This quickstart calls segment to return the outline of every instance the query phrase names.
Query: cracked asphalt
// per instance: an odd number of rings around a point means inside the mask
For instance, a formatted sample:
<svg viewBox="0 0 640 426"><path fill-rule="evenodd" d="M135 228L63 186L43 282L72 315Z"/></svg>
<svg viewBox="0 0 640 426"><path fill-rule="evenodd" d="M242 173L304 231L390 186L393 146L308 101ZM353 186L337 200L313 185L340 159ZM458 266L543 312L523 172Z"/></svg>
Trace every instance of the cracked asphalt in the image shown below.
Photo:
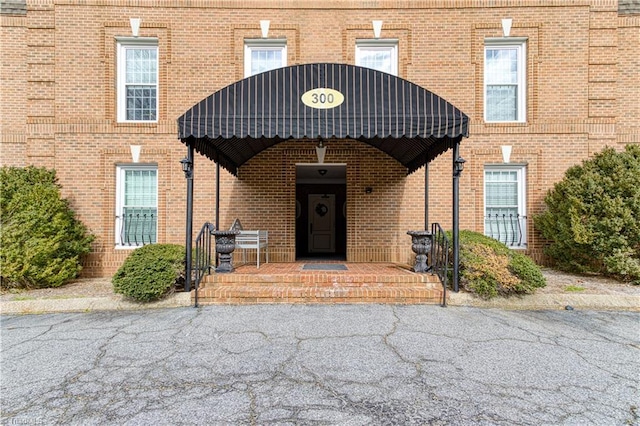
<svg viewBox="0 0 640 426"><path fill-rule="evenodd" d="M192 424L237 425L318 425L640 425L640 312L556 311L510 311L464 307L369 305L257 305L55 314L1 317L1 383L2 424L127 425L188 425Z"/></svg>

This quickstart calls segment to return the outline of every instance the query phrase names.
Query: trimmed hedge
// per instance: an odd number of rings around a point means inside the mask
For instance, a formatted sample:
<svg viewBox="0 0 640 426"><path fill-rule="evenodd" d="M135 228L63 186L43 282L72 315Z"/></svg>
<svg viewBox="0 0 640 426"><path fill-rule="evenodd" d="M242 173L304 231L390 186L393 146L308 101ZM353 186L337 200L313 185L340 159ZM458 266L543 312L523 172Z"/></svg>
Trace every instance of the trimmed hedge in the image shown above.
<svg viewBox="0 0 640 426"><path fill-rule="evenodd" d="M567 170L564 179L556 184L546 195L545 202L547 209L544 213L534 217L535 226L550 243L544 250L559 269L571 272L586 273L597 273L640 284L640 145L627 145L622 153L608 147L592 158Z"/></svg>
<svg viewBox="0 0 640 426"><path fill-rule="evenodd" d="M512 250L501 242L476 232L462 230L460 234L460 265L459 278L461 287L467 291L474 293L483 298L488 299L498 296L504 296L534 293L535 289L546 286L546 281L539 268L530 258L523 254Z"/></svg>
<svg viewBox="0 0 640 426"><path fill-rule="evenodd" d="M75 214L69 206L69 202L61 197L61 187L57 182L56 171L31 166L26 168L4 167L0 168L0 288L35 288L58 287L77 276L81 270L81 257L90 252L94 238L83 223L76 219Z"/></svg>
<svg viewBox="0 0 640 426"><path fill-rule="evenodd" d="M184 264L185 256L185 250L183 246L171 244L151 244L136 249L129 255L123 264L112 278L113 287L115 292L140 302L151 302L162 298L171 293L175 285L184 275L185 268Z"/></svg>

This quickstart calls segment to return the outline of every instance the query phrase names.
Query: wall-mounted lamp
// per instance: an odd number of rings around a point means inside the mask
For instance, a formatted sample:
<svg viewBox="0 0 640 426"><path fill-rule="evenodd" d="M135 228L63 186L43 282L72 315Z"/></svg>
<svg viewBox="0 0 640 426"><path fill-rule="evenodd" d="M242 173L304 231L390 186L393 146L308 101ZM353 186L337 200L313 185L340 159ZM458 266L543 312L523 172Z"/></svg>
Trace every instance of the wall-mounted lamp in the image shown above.
<svg viewBox="0 0 640 426"><path fill-rule="evenodd" d="M372 21L374 36L374 38L379 39L381 35L381 31L383 23L383 21L381 20L374 20Z"/></svg>
<svg viewBox="0 0 640 426"><path fill-rule="evenodd" d="M502 19L502 23L503 35L505 37L509 37L512 24L512 18L504 18L506 19Z"/></svg>
<svg viewBox="0 0 640 426"><path fill-rule="evenodd" d="M130 18L130 25L133 37L138 37L139 35L139 31L141 23L141 18Z"/></svg>
<svg viewBox="0 0 640 426"><path fill-rule="evenodd" d="M268 34L270 25L270 21L268 20L262 20L260 21L260 25L262 36L262 38L268 38Z"/></svg>
<svg viewBox="0 0 640 426"><path fill-rule="evenodd" d="M182 169L185 174L185 178L190 180L193 176L193 164L191 160L186 157L181 160L180 161L182 168Z"/></svg>
<svg viewBox="0 0 640 426"><path fill-rule="evenodd" d="M371 194L373 192L373 188L371 187L365 187L365 193L367 194Z"/></svg>
<svg viewBox="0 0 640 426"><path fill-rule="evenodd" d="M464 163L467 161L462 158L463 157L458 157L454 162L454 176L459 177L464 169Z"/></svg>
<svg viewBox="0 0 640 426"><path fill-rule="evenodd" d="M131 154L133 163L138 163L139 161L141 150L141 146L137 145L130 145Z"/></svg>
<svg viewBox="0 0 640 426"><path fill-rule="evenodd" d="M318 169L318 173L322 176L326 175L328 171L327 169Z"/></svg>
<svg viewBox="0 0 640 426"><path fill-rule="evenodd" d="M509 163L510 161L510 157L512 150L512 146L501 146L502 155L503 159L503 163Z"/></svg>
<svg viewBox="0 0 640 426"><path fill-rule="evenodd" d="M320 140L318 146L315 147L317 156L317 162L320 164L324 163L325 156L326 152L326 145L325 147L322 140Z"/></svg>

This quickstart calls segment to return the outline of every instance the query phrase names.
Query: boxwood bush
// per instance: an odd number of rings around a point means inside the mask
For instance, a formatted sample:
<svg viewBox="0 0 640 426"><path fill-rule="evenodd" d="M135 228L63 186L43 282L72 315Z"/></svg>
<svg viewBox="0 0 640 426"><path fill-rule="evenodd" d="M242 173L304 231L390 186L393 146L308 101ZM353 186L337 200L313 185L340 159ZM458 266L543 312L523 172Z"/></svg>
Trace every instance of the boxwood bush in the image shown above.
<svg viewBox="0 0 640 426"><path fill-rule="evenodd" d="M501 242L476 232L462 230L460 234L460 269L459 274L460 286L467 291L474 293L483 298L488 299L498 296L504 296L533 293L535 289L546 286L546 281L539 267L527 256L509 248Z"/></svg>
<svg viewBox="0 0 640 426"><path fill-rule="evenodd" d="M640 284L640 145L628 145L622 153L609 148L582 163L567 170L564 179L556 184L547 194L545 200L547 210L534 218L535 226L550 243L544 251L559 269L582 273L597 273Z"/></svg>
<svg viewBox="0 0 640 426"><path fill-rule="evenodd" d="M171 293L175 286L176 282L181 280L184 275L185 250L183 246L171 244L151 244L136 249L129 255L123 264L112 278L113 291L140 302L151 302L162 298Z"/></svg>
<svg viewBox="0 0 640 426"><path fill-rule="evenodd" d="M61 197L61 187L57 182L55 170L32 167L1 167L0 173L0 285L3 289L20 288L58 287L77 276L81 270L81 258L90 251L93 238L83 223L77 220L67 200Z"/></svg>

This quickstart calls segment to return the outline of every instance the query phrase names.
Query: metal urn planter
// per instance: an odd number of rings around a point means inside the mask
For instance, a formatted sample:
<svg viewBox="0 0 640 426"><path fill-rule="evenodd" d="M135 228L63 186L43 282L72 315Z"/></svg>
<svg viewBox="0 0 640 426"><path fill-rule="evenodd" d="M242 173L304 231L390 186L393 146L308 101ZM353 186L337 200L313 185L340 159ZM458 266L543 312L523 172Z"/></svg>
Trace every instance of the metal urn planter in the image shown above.
<svg viewBox="0 0 640 426"><path fill-rule="evenodd" d="M219 263L215 270L216 273L229 273L233 271L232 258L232 254L235 249L235 238L240 232L236 230L216 230L218 231L211 231L215 238L215 247L219 257Z"/></svg>
<svg viewBox="0 0 640 426"><path fill-rule="evenodd" d="M428 231L409 231L406 233L412 237L412 250L416 255L415 264L413 268L414 272L428 272L430 268L427 261L428 259L428 254L431 250L432 244L432 234Z"/></svg>

